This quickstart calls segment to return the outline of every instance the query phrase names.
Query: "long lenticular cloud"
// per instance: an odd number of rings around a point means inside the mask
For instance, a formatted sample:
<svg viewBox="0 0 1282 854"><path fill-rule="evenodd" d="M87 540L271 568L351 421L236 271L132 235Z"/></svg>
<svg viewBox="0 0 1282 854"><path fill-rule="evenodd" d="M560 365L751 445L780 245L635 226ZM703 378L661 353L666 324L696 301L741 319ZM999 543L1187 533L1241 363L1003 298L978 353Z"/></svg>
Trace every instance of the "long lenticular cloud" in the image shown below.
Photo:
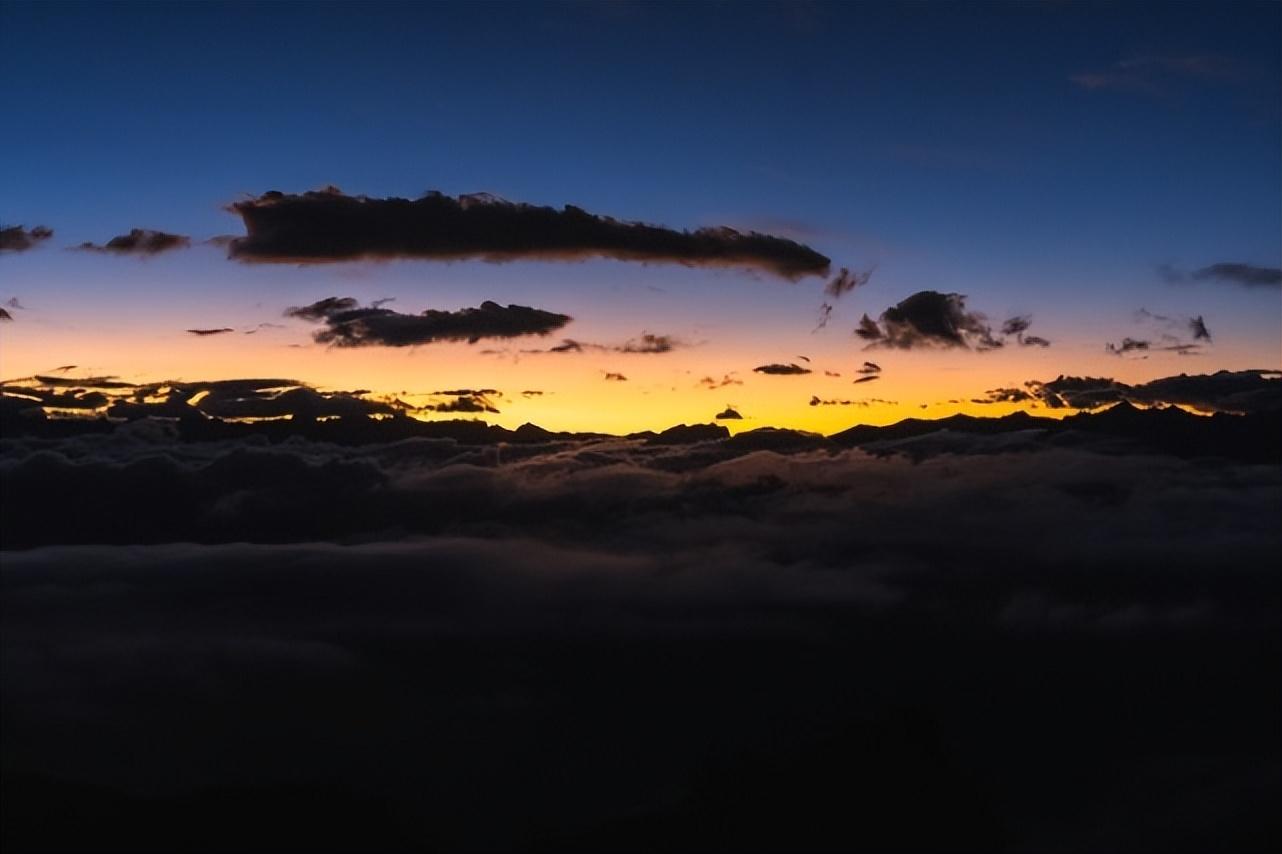
<svg viewBox="0 0 1282 854"><path fill-rule="evenodd" d="M579 261L594 257L706 267L743 267L794 280L811 275L828 275L830 259L807 246L785 238L727 228L708 228L686 231L596 215L569 204L561 209L506 201L484 194L451 197L434 191L418 199L353 197L333 188L299 194L272 192L230 206L243 219L248 234L230 242L229 257L252 263L330 263L365 259L484 260L496 262L523 260Z"/></svg>
<svg viewBox="0 0 1282 854"><path fill-rule="evenodd" d="M307 306L287 309L285 315L315 322L324 322L325 327L312 334L315 342L342 347L384 346L396 347L411 346L441 341L466 341L473 344L483 338L510 338L528 335L545 335L562 327L571 321L570 316L519 305L503 306L488 300L478 308L464 308L457 311L426 310L420 314L404 314L377 306L359 307L355 299L330 297Z"/></svg>

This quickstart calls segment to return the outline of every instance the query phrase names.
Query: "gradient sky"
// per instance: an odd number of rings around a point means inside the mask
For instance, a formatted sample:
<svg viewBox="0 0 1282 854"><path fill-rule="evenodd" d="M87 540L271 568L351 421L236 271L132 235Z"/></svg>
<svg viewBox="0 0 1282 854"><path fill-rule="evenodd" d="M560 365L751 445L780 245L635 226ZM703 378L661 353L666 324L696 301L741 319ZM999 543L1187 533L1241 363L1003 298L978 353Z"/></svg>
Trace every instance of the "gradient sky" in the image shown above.
<svg viewBox="0 0 1282 854"><path fill-rule="evenodd" d="M0 175L0 220L56 230L42 247L0 258L0 300L19 299L0 332L0 375L16 378L62 365L139 380L288 376L326 388L416 393L464 386L502 389L500 424L622 431L704 421L729 404L746 415L738 429L770 425L822 430L961 410L997 414L1010 408L959 403L993 388L1074 373L1138 382L1171 374L1282 366L1280 289L1209 280L1171 283L1158 267L1190 272L1216 263L1282 264L1282 4L813 4L137 5L4 2L0 9L0 70L9 90ZM240 264L203 239L244 232L228 203L272 189L297 193L329 185L373 197L473 192L684 228L723 224L791 237L854 269L876 268L869 284L840 299L827 326L815 332L824 281L630 262L368 262L305 266ZM394 300L399 312L516 302L574 316L563 336L615 346L646 331L676 337L685 345L665 354L520 355L562 338L339 350L310 343L312 327L281 312L329 296ZM851 332L856 323L923 289L959 293L994 322L1023 313L1053 346L992 351L868 351ZM1162 332L1136 318L1140 308L1176 319L1203 316L1215 342L1200 356L1113 357L1104 344ZM64 250L85 241L103 242L138 226L193 236L194 247L143 259ZM811 357L812 376L761 376L753 366ZM894 400L869 406L809 406L811 397ZM851 384L865 358L886 369L878 382ZM226 326L237 333L199 339L184 329ZM730 375L743 382L708 391L698 379ZM285 328L239 333L267 321Z"/></svg>

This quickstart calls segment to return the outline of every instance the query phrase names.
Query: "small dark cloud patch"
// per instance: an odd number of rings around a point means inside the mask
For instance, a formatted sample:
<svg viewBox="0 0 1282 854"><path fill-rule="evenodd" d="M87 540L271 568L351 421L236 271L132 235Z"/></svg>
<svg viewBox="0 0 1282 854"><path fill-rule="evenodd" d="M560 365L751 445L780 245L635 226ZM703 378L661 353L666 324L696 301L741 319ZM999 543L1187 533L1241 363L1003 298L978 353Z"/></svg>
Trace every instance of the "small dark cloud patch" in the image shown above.
<svg viewBox="0 0 1282 854"><path fill-rule="evenodd" d="M615 372L604 372L604 379L607 381L611 381L622 382L627 381L627 377L621 373Z"/></svg>
<svg viewBox="0 0 1282 854"><path fill-rule="evenodd" d="M0 321L7 321L12 322L13 318L12 314L5 308L0 308Z"/></svg>
<svg viewBox="0 0 1282 854"><path fill-rule="evenodd" d="M1261 266L1244 263L1224 262L1203 267L1188 274L1187 278L1196 281L1211 281L1237 285L1249 288L1282 288L1282 268ZM1168 281L1175 282L1184 281L1186 277L1182 272L1169 266L1159 267L1159 274Z"/></svg>
<svg viewBox="0 0 1282 854"><path fill-rule="evenodd" d="M880 376L876 374L861 376L852 381L857 384L879 380Z"/></svg>
<svg viewBox="0 0 1282 854"><path fill-rule="evenodd" d="M26 307L22 304L18 297L14 296L5 302L5 306L18 310L25 310Z"/></svg>
<svg viewBox="0 0 1282 854"><path fill-rule="evenodd" d="M191 244L190 237L153 230L135 228L125 235L115 236L102 245L86 242L76 247L81 250L109 253L113 254L151 256L170 251L189 248Z"/></svg>
<svg viewBox="0 0 1282 854"><path fill-rule="evenodd" d="M262 322L250 329L245 330L243 334L256 334L260 331L266 329L279 329L286 328L284 325L270 322Z"/></svg>
<svg viewBox="0 0 1282 854"><path fill-rule="evenodd" d="M234 329L226 327L221 328L195 328L185 330L190 334L203 337L206 336L211 336L234 332Z"/></svg>
<svg viewBox="0 0 1282 854"><path fill-rule="evenodd" d="M284 312L284 316L297 318L315 322L323 321L334 315L357 309L360 305L355 298L347 297L328 297L306 306L289 308Z"/></svg>
<svg viewBox="0 0 1282 854"><path fill-rule="evenodd" d="M881 366L876 363L865 361L860 368L854 372L861 375L869 375L880 374L882 370Z"/></svg>
<svg viewBox="0 0 1282 854"><path fill-rule="evenodd" d="M1190 331L1195 341L1203 340L1209 342L1213 339L1204 321L1203 316L1199 316L1189 319L1188 323Z"/></svg>
<svg viewBox="0 0 1282 854"><path fill-rule="evenodd" d="M666 353L674 349L678 342L673 337L666 335L658 335L646 332L637 339L630 339L618 348L618 352L629 353Z"/></svg>
<svg viewBox="0 0 1282 854"><path fill-rule="evenodd" d="M230 257L249 262L322 263L368 259L411 258L433 260L481 259L498 262L526 259L576 261L599 256L626 261L677 263L688 266L745 267L791 279L829 274L830 260L809 247L785 238L727 228L708 228L686 231L599 216L569 205L561 209L509 202L486 194L463 195L456 198L433 192L415 200L350 196L333 187L294 195L274 191L230 206L243 219L248 235L231 242Z"/></svg>
<svg viewBox="0 0 1282 854"><path fill-rule="evenodd" d="M705 388L712 389L720 388L732 385L742 385L742 380L736 378L732 374L726 374L719 380L711 376L706 376L700 379L698 385Z"/></svg>
<svg viewBox="0 0 1282 854"><path fill-rule="evenodd" d="M1120 343L1116 344L1110 342L1105 345L1106 351L1114 355L1121 356L1128 353L1140 351L1141 352L1150 350L1151 342L1147 340L1125 337Z"/></svg>
<svg viewBox="0 0 1282 854"><path fill-rule="evenodd" d="M520 353L537 355L543 353L574 354L586 352L638 354L664 354L686 345L674 336L644 332L636 338L629 339L622 344L608 345L582 341L574 339L564 339L558 344L547 348L525 349ZM508 351L495 351L496 355Z"/></svg>
<svg viewBox="0 0 1282 854"><path fill-rule="evenodd" d="M439 396L500 396L501 393L498 389L486 388L484 389L458 389L442 390L431 392L432 395Z"/></svg>
<svg viewBox="0 0 1282 854"><path fill-rule="evenodd" d="M982 351L1003 347L1006 337L1013 335L1019 340L1032 321L1026 316L1012 318L1004 323L1001 331L995 334L985 315L966 309L966 295L931 291L921 291L910 296L895 306L888 308L876 321L865 313L853 333L867 342L870 348L909 349L966 349Z"/></svg>
<svg viewBox="0 0 1282 854"><path fill-rule="evenodd" d="M784 364L778 363L770 363L753 368L754 372L770 375L799 375L810 374L811 370L793 363Z"/></svg>
<svg viewBox="0 0 1282 854"><path fill-rule="evenodd" d="M851 272L848 268L843 267L835 277L826 284L824 292L828 296L837 299L859 287L866 285L870 280L875 268L862 271Z"/></svg>
<svg viewBox="0 0 1282 854"><path fill-rule="evenodd" d="M53 230L43 226L36 226L28 230L23 226L19 225L0 228L0 252L9 252L16 253L28 251L53 237Z"/></svg>
<svg viewBox="0 0 1282 854"><path fill-rule="evenodd" d="M824 376L838 378L842 375L838 372L825 369L823 372Z"/></svg>
<svg viewBox="0 0 1282 854"><path fill-rule="evenodd" d="M425 405L422 410L447 413L500 413L499 409L484 395L478 394L474 395L462 395L448 401Z"/></svg>
<svg viewBox="0 0 1282 854"><path fill-rule="evenodd" d="M715 420L742 420L743 416L734 408L729 405L727 408L720 412L715 416Z"/></svg>
<svg viewBox="0 0 1282 854"><path fill-rule="evenodd" d="M442 341L465 341L475 343L484 338L509 338L527 335L545 335L562 327L571 321L570 316L519 305L503 306L488 300L478 308L466 308L453 312L429 309L417 315L404 314L380 307L359 307L354 299L331 297L306 306L287 309L284 315L324 323L326 327L312 334L317 343L343 347L384 346L395 347L412 346Z"/></svg>
<svg viewBox="0 0 1282 854"><path fill-rule="evenodd" d="M546 393L542 390L524 390L520 392L523 397L530 398L535 397L542 396Z"/></svg>
<svg viewBox="0 0 1282 854"><path fill-rule="evenodd" d="M852 406L864 408L876 405L897 405L896 401L874 398L869 398L857 400L835 399L823 399L817 396L813 396L809 402L809 406Z"/></svg>
<svg viewBox="0 0 1282 854"><path fill-rule="evenodd" d="M1025 332L1031 324L1031 316L1024 315L1011 318L1005 321L1002 326L1002 334L1007 335L1016 335Z"/></svg>
<svg viewBox="0 0 1282 854"><path fill-rule="evenodd" d="M1146 358L1148 353L1159 352L1172 352L1182 356L1202 354L1205 345L1211 344L1213 338L1202 315L1194 317L1164 315L1141 308L1134 313L1134 321L1146 327L1146 338L1124 337L1120 344L1107 343L1104 349L1111 354L1119 356L1135 353L1146 354L1139 357Z"/></svg>
<svg viewBox="0 0 1282 854"><path fill-rule="evenodd" d="M1039 399L1025 389L1015 388L999 388L987 391L984 398L973 398L972 403L986 404L1032 402Z"/></svg>
<svg viewBox="0 0 1282 854"><path fill-rule="evenodd" d="M1019 343L1024 346L1035 346L1045 348L1051 345L1050 341L1040 336L1032 335L1026 335L1021 337Z"/></svg>

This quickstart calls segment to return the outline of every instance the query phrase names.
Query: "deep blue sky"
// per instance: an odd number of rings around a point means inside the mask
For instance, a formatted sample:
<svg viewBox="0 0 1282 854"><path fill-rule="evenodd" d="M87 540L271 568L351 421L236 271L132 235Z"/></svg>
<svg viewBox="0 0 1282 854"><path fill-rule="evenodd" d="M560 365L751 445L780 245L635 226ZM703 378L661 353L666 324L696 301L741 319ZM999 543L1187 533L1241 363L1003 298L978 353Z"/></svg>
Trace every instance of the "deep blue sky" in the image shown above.
<svg viewBox="0 0 1282 854"><path fill-rule="evenodd" d="M1161 262L1189 269L1227 260L1277 267L1282 257L1282 4L526 4L414 5L5 3L0 16L0 65L7 88L0 212L5 221L55 226L60 247L145 226L204 237L240 231L240 222L220 208L240 194L335 185L355 194L416 196L431 187L452 193L486 190L514 200L560 205L683 227L722 223L776 231L810 243L842 264L879 265L873 284L842 314L842 328L923 288L962 292L991 312L1033 311L1042 329L1094 352L1140 308L1205 314L1229 337L1276 364L1280 322L1277 291L1251 292L1230 284L1171 286L1153 273ZM818 295L707 272L588 264L566 268L525 265L392 266L371 289L426 304L457 302L487 285L514 298L534 290L608 327L600 278L691 293L690 301L664 309L681 317L715 309L730 296L747 295L762 314L734 321L758 335L787 304L809 319ZM46 286L59 301L103 299L103 311L156 311L158 291L169 306L260 290L275 276L284 302L343 287L342 273L246 272L199 248L177 270L123 265L47 250L5 262L24 296Z"/></svg>

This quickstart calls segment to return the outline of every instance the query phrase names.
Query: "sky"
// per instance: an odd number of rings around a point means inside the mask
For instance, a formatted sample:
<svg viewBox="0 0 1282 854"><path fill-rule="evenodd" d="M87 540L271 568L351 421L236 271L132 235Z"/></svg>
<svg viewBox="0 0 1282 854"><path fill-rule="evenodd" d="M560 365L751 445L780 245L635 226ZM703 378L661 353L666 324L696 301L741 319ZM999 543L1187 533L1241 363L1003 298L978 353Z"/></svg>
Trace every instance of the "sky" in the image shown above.
<svg viewBox="0 0 1282 854"><path fill-rule="evenodd" d="M731 430L773 425L825 432L919 415L1000 414L1028 403L980 404L987 391L1074 374L1138 383L1176 374L1282 367L1282 54L1279 4L733 4L444 5L3 4L0 8L0 69L11 93L0 149L0 222L54 234L0 258L0 295L12 320L0 323L0 379L14 379L62 367L139 382L283 376L329 390L367 389L422 405L443 389L494 389L492 423L620 432L708 421L728 407L742 414ZM682 230L721 226L779 236L831 259L825 272L788 278L763 267L594 257L426 258L396 252L335 262L267 263L216 238L248 235L231 204L331 187L369 199L478 193ZM284 314L332 296L405 314L515 304L574 318L543 336L342 347L313 340L326 324ZM1004 347L919 336L906 348L854 334L859 323L923 291L964 295L959 316L989 327ZM190 245L156 253L71 251L86 241L99 246L138 227L188 237ZM840 267L871 276L838 298L824 292ZM667 337L665 352L629 352L648 334ZM753 368L791 363L812 373L774 376ZM1029 317L1027 333L999 336L1004 321ZM876 381L855 383L864 361L881 367ZM588 345L578 352L545 352L567 338ZM1108 351L1128 338L1150 342L1147 350ZM1211 339L1193 336L1200 317Z"/></svg>

